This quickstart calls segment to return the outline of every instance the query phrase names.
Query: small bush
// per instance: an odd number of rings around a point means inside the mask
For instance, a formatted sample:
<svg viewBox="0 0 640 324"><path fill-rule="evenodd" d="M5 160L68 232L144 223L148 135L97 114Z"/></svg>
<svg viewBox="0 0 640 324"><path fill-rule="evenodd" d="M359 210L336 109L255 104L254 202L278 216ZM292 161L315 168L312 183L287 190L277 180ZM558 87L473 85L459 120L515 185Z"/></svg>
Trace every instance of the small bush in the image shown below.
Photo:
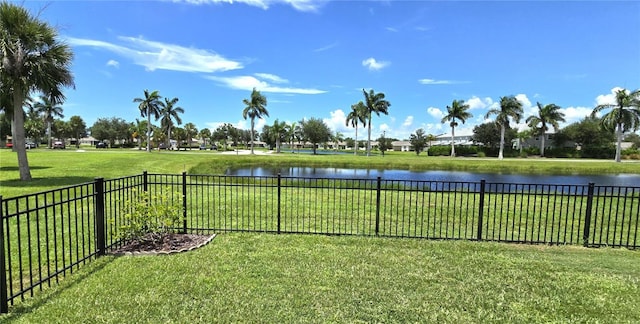
<svg viewBox="0 0 640 324"><path fill-rule="evenodd" d="M170 197L176 195L176 193L171 193L169 187L166 190L152 195L148 192L142 192L138 195L135 189L132 196L136 198L125 201L122 211L124 214L124 225L119 226L118 238L128 240L145 240L149 239L154 241L160 239L163 235L171 232L178 223L181 217L182 208L179 201L175 201Z"/></svg>
<svg viewBox="0 0 640 324"><path fill-rule="evenodd" d="M486 154L485 153L481 151L482 152L478 152L477 155L477 156L482 158L486 157Z"/></svg>

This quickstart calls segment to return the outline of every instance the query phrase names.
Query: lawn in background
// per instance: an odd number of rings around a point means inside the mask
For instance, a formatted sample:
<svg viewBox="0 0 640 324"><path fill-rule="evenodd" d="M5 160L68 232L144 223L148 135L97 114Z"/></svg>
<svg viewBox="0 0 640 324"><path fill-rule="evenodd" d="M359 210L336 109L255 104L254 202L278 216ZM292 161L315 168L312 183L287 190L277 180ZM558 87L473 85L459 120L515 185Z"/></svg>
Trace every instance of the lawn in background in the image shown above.
<svg viewBox="0 0 640 324"><path fill-rule="evenodd" d="M33 180L29 182L20 182L16 154L7 149L0 149L0 195L10 197L91 181L98 177L111 178L139 174L145 170L154 173L165 173L178 174L186 170L189 174L223 174L228 167L263 166L298 166L348 168L393 169L418 171L437 170L456 170L474 172L494 172L568 174L640 173L640 161L626 161L622 163L600 160L530 159L508 159L500 161L494 158L461 158L416 156L413 152L389 152L385 156L321 155L298 154L240 155L225 155L212 151L158 151L148 152L128 149L112 150L98 150L94 149L80 150L50 150L42 148L28 151L28 156Z"/></svg>
<svg viewBox="0 0 640 324"><path fill-rule="evenodd" d="M0 317L0 321L10 323L79 322L144 323L177 322L183 323L252 322L441 322L461 323L472 322L639 322L640 316L640 256L635 252L622 249L586 249L578 247L557 247L450 241L296 235L242 234L223 234L215 238L209 245L194 251L170 256L104 257L63 281L60 286L46 290L12 308L12 313Z"/></svg>

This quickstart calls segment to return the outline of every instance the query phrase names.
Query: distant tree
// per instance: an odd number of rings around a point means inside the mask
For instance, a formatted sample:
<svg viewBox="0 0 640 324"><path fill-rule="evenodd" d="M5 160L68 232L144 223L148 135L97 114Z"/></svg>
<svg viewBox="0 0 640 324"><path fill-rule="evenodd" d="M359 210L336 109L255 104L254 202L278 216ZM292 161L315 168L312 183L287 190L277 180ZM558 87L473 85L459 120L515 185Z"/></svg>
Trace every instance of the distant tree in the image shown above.
<svg viewBox="0 0 640 324"><path fill-rule="evenodd" d="M583 120L571 124L561 129L555 134L554 139L557 145L563 145L568 141L572 141L583 148L600 147L604 147L609 145L615 141L615 137L613 132L603 127L600 118L593 116L587 116Z"/></svg>
<svg viewBox="0 0 640 324"><path fill-rule="evenodd" d="M515 138L517 132L509 127L509 125L506 125L505 130L504 137L502 137L501 130L502 126L495 122L489 122L478 125L473 128L473 133L472 140L477 143L482 143L485 147L494 149L499 148L502 141L509 143Z"/></svg>
<svg viewBox="0 0 640 324"><path fill-rule="evenodd" d="M466 110L470 109L469 105L464 103L464 100L454 100L451 106L447 106L447 114L442 118L441 123L450 122L451 132L451 156L454 157L455 155L455 146L454 142L455 136L455 129L458 125L458 120L464 124L467 119L468 119L474 116Z"/></svg>
<svg viewBox="0 0 640 324"><path fill-rule="evenodd" d="M71 117L68 123L69 127L69 129L72 135L76 140L76 148L79 148L80 144L80 139L86 136L87 136L87 128L86 124L83 119L79 116L76 115Z"/></svg>
<svg viewBox="0 0 640 324"><path fill-rule="evenodd" d="M393 139L385 137L385 133L383 131L383 134L376 140L378 143L378 147L383 157L385 153L385 152L393 148L393 147L392 143Z"/></svg>
<svg viewBox="0 0 640 324"><path fill-rule="evenodd" d="M171 138L171 130L173 126L174 128L174 123L178 125L182 125L182 120L179 115L184 113L184 109L181 107L176 107L176 105L179 100L178 98L174 98L170 100L168 98L164 98L164 102L158 101L160 119L162 127L166 130L167 136L166 144L169 146L170 144L169 142Z"/></svg>
<svg viewBox="0 0 640 324"><path fill-rule="evenodd" d="M40 92L56 104L64 102L65 97L61 88L74 86L71 70L71 63L73 56L70 46L60 41L56 29L48 23L40 20L38 15L32 15L24 8L11 2L3 1L0 5L0 105L4 112L13 117L12 128L14 145L17 155L19 173L21 181L30 181L31 177L25 145L24 109L25 100L30 92Z"/></svg>
<svg viewBox="0 0 640 324"><path fill-rule="evenodd" d="M315 118L311 118L301 122L302 131L304 139L312 143L313 147L313 155L317 154L316 147L317 149L317 144L327 142L331 137L332 133L328 126L320 119Z"/></svg>
<svg viewBox="0 0 640 324"><path fill-rule="evenodd" d="M436 136L432 134L428 134L427 136L426 134L426 139L428 143L429 149L432 146L431 143L436 140L437 140L437 138ZM428 156L428 148L426 151L426 152Z"/></svg>
<svg viewBox="0 0 640 324"><path fill-rule="evenodd" d="M34 107L29 107L27 112L25 121L24 125L25 135L28 138L33 139L37 146L41 143L42 139L46 134L46 127L43 119ZM5 129L9 132L7 135L11 135L10 132L10 126ZM10 124L10 118L6 121ZM2 138L6 138L4 135Z"/></svg>
<svg viewBox="0 0 640 324"><path fill-rule="evenodd" d="M371 134L372 114L375 113L378 117L381 113L387 115L388 115L388 109L391 105L389 101L385 100L385 93L375 93L372 88L368 93L363 88L363 92L365 99L364 104L367 110L368 124L367 123L368 129L367 154L367 156L370 156L371 146Z"/></svg>
<svg viewBox="0 0 640 324"><path fill-rule="evenodd" d="M358 133L358 124L361 123L363 127L367 127L367 121L368 113L367 106L361 101L351 106L352 111L347 115L345 122L345 127L350 125L355 128L355 140L357 143ZM357 148L354 144L354 155L357 155Z"/></svg>
<svg viewBox="0 0 640 324"><path fill-rule="evenodd" d="M199 137L203 142L205 146L207 145L207 141L210 141L212 134L209 128L204 128L202 129L201 129L198 135Z"/></svg>
<svg viewBox="0 0 640 324"><path fill-rule="evenodd" d="M63 108L59 104L45 96L40 96L40 101L35 103L33 106L43 117L43 119L47 126L48 148L52 148L52 125L56 118L64 118L63 112Z"/></svg>
<svg viewBox="0 0 640 324"><path fill-rule="evenodd" d="M354 147L354 150L357 150L356 143L356 142L353 138L347 137L345 140L346 146L349 147Z"/></svg>
<svg viewBox="0 0 640 324"><path fill-rule="evenodd" d="M595 116L602 111L608 109L612 110L602 116L602 124L606 129L615 130L616 138L616 147L615 162L621 162L621 145L623 133L630 130L637 131L640 127L640 89L631 92L625 89L620 89L616 91L616 100L615 104L602 104L595 107L591 116Z"/></svg>
<svg viewBox="0 0 640 324"><path fill-rule="evenodd" d="M176 149L180 150L181 144L182 143L187 142L188 138L187 133L184 128L180 127L174 127L173 132L173 136L177 143L176 145Z"/></svg>
<svg viewBox="0 0 640 324"><path fill-rule="evenodd" d="M554 104L549 104L544 106L538 102L537 104L538 110L538 114L529 116L526 120L530 128L537 130L536 133L540 135L541 141L540 155L544 157L545 139L545 135L549 129L549 126L553 126L554 130L557 132L559 128L559 122L565 122L564 113L560 112L561 107Z"/></svg>
<svg viewBox="0 0 640 324"><path fill-rule="evenodd" d="M213 131L212 135L212 139L216 141L221 141L223 145L225 151L227 150L228 142L231 141L236 130L234 126L228 123L219 126Z"/></svg>
<svg viewBox="0 0 640 324"><path fill-rule="evenodd" d="M628 142L632 142L634 147L637 149L640 149L640 135L639 135L636 133L630 133L625 136L624 141Z"/></svg>
<svg viewBox="0 0 640 324"><path fill-rule="evenodd" d="M144 90L144 97L140 98L134 98L133 101L135 103L139 103L138 107L141 115L141 117L147 117L147 149L146 147L147 153L151 151L150 141L151 137L151 115L157 120L160 115L160 96L157 90L155 91L149 92L149 90Z"/></svg>
<svg viewBox="0 0 640 324"><path fill-rule="evenodd" d="M188 148L191 149L191 145L193 138L197 136L198 134L198 130L194 123L188 123L184 125L184 130Z"/></svg>
<svg viewBox="0 0 640 324"><path fill-rule="evenodd" d="M337 151L339 147L339 143L343 141L344 140L344 136L341 132L337 131L333 134L332 133L331 139L334 143L334 150L336 150Z"/></svg>
<svg viewBox="0 0 640 324"><path fill-rule="evenodd" d="M519 153L522 155L524 142L532 137L533 133L533 130L529 129L521 131L520 131L516 133L516 137L518 140Z"/></svg>
<svg viewBox="0 0 640 324"><path fill-rule="evenodd" d="M419 155L424 149L427 145L428 140L423 129L417 129L415 133L410 135L410 139L409 141L411 145L416 153L416 155Z"/></svg>
<svg viewBox="0 0 640 324"><path fill-rule="evenodd" d="M281 151L281 145L282 141L285 141L287 136L287 125L285 121L281 122L280 123L278 119L276 119L271 127L271 136L275 139L276 149L276 153L280 153Z"/></svg>
<svg viewBox="0 0 640 324"><path fill-rule="evenodd" d="M129 124L123 119L115 117L109 118L100 118L92 125L90 129L91 135L95 138L100 141L108 141L111 147L115 144L117 140L124 139L128 137L129 128Z"/></svg>
<svg viewBox="0 0 640 324"><path fill-rule="evenodd" d="M268 112L266 108L267 104L267 99L260 92L253 88L250 99L243 99L243 102L246 106L243 111L243 118L246 120L248 117L251 121L251 133L250 131L251 139L251 154L254 154L254 145L255 123L255 118L262 118L262 116L269 116Z"/></svg>
<svg viewBox="0 0 640 324"><path fill-rule="evenodd" d="M147 138L145 134L145 131L148 127L147 121L144 120L140 121L140 120L136 118L135 122L131 123L130 130L133 138L136 139L138 146L138 150L141 150L143 141L147 140Z"/></svg>
<svg viewBox="0 0 640 324"><path fill-rule="evenodd" d="M496 122L500 127L500 143L499 150L498 159L503 160L503 155L505 139L505 130L509 127L510 117L517 124L523 116L523 111L522 104L513 96L506 97L500 97L500 108L498 109L495 108L488 111L485 118L488 118L492 115L496 115Z"/></svg>

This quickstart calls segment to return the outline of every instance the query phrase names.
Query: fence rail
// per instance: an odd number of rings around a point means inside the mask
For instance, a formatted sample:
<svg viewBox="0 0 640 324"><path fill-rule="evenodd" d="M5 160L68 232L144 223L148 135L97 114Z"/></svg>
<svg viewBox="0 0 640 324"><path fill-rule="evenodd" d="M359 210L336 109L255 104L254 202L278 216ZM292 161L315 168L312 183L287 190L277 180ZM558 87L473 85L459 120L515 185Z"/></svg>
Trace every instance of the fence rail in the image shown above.
<svg viewBox="0 0 640 324"><path fill-rule="evenodd" d="M232 232L237 231L397 237L437 239L457 239L535 244L571 244L589 247L609 246L638 249L640 244L638 225L640 221L640 187L597 186L592 183L585 185L519 184L509 183L425 181L374 179L339 179L284 177L255 177L173 174L144 174L107 180L99 178L92 182L48 191L0 200L0 312L7 312L9 305L34 294L123 243L118 237L118 230L126 221L121 213L127 201L138 199L141 192L158 193L168 191L171 201L182 206L182 222L178 231L188 233Z"/></svg>

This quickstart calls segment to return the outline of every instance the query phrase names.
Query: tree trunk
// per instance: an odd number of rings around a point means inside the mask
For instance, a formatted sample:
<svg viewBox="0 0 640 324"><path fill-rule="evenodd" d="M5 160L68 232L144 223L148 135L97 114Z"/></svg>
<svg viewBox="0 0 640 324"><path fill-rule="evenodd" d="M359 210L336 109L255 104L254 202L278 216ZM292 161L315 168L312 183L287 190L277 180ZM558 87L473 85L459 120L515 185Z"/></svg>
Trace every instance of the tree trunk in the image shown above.
<svg viewBox="0 0 640 324"><path fill-rule="evenodd" d="M149 108L147 108L147 116L148 120L147 131L147 140L146 151L149 152L151 151L150 146L151 132L150 113Z"/></svg>
<svg viewBox="0 0 640 324"><path fill-rule="evenodd" d="M279 138L277 138L276 141L276 153L280 153L281 151L281 143Z"/></svg>
<svg viewBox="0 0 640 324"><path fill-rule="evenodd" d="M370 156L371 146L371 122L372 118L370 113L369 117L368 132L368 137L366 155L369 156Z"/></svg>
<svg viewBox="0 0 640 324"><path fill-rule="evenodd" d="M251 141L251 146L250 144L251 150L251 154L254 154L254 118L251 118L251 135L250 133Z"/></svg>
<svg viewBox="0 0 640 324"><path fill-rule="evenodd" d="M455 147L454 143L455 133L455 128L454 126L450 127L452 128L451 145L451 157L455 157Z"/></svg>
<svg viewBox="0 0 640 324"><path fill-rule="evenodd" d="M358 156L357 155L358 144L357 137L358 139L357 134L357 130L358 128L356 123L355 132L355 140L354 151L354 155Z"/></svg>
<svg viewBox="0 0 640 324"><path fill-rule="evenodd" d="M51 149L52 147L52 142L51 125L51 121L49 120L47 121L47 125L48 143L48 148Z"/></svg>
<svg viewBox="0 0 640 324"><path fill-rule="evenodd" d="M545 141L545 134L544 129L541 136L541 146L540 153L541 157L544 157Z"/></svg>
<svg viewBox="0 0 640 324"><path fill-rule="evenodd" d="M16 84L14 88L13 97L13 107L14 105L13 114L14 128L13 147L17 153L19 168L20 180L25 181L29 181L32 179L28 162L25 145L24 115L22 106L24 101L24 97L20 86Z"/></svg>
<svg viewBox="0 0 640 324"><path fill-rule="evenodd" d="M621 152L622 132L622 124L618 123L616 129L617 142L616 145L615 162L621 162Z"/></svg>
<svg viewBox="0 0 640 324"><path fill-rule="evenodd" d="M499 160L503 160L504 141L505 132L505 128L504 125L501 125L501 136L499 152L498 158Z"/></svg>

